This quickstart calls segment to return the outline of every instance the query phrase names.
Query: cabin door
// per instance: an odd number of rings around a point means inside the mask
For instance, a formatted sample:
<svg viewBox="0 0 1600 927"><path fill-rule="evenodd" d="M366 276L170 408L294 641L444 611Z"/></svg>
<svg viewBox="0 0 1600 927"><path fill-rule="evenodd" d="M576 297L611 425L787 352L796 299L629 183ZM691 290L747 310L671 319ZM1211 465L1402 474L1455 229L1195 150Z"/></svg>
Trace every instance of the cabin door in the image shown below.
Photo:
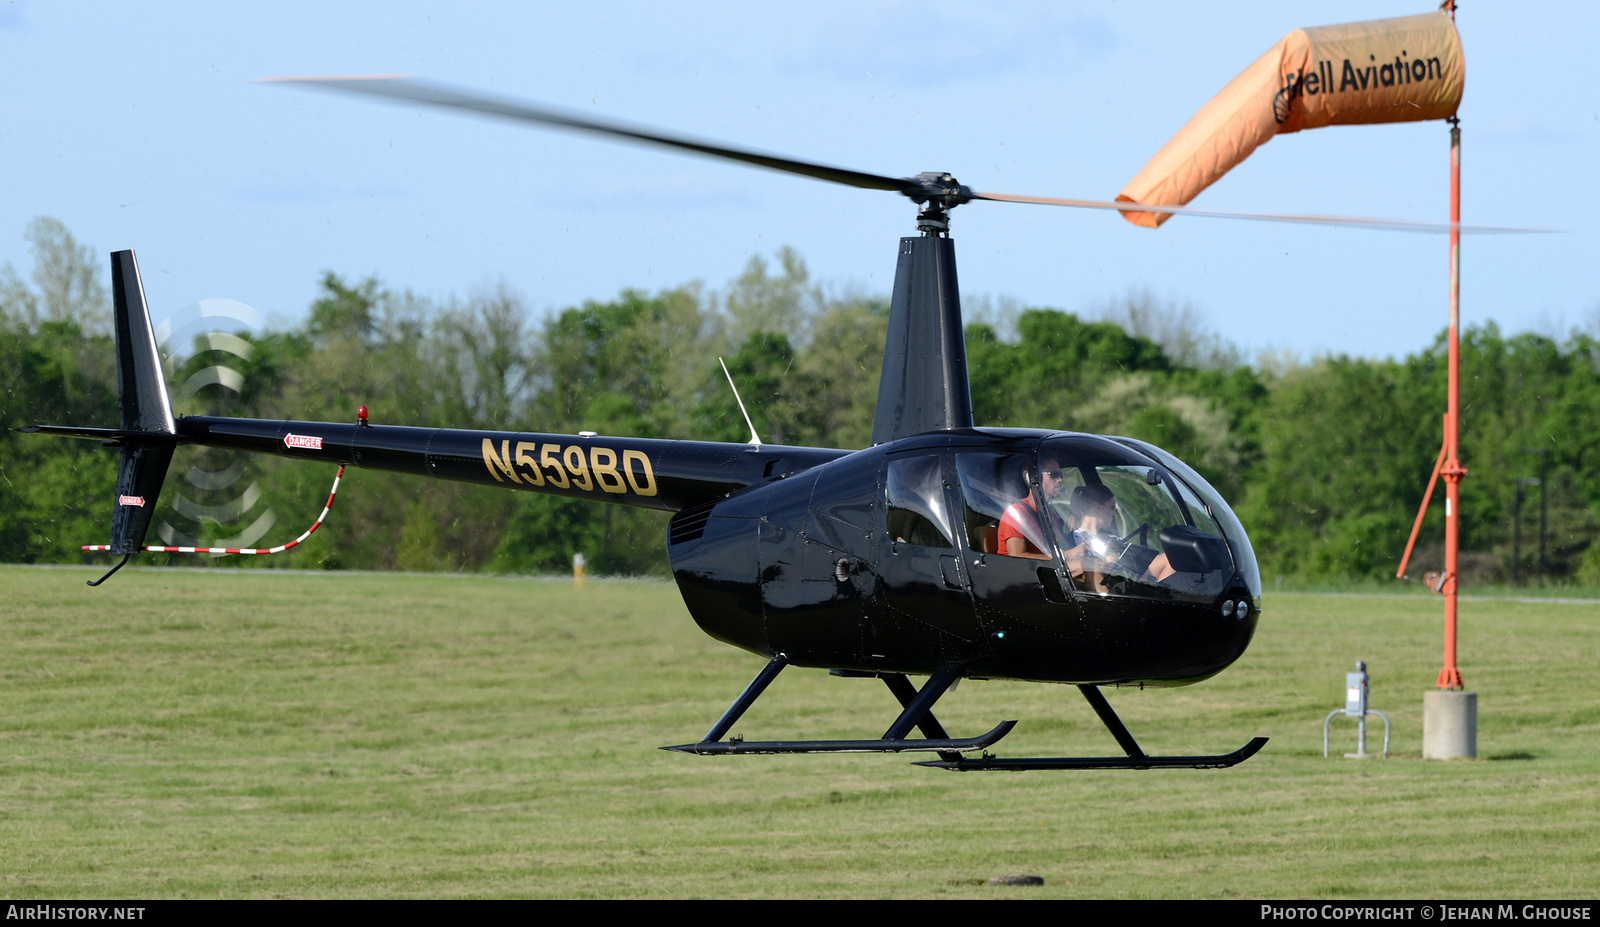
<svg viewBox="0 0 1600 927"><path fill-rule="evenodd" d="M964 662L978 655L984 643L975 619L957 535L947 452L937 449L906 452L889 457L885 474L885 526L876 562L882 585L882 607L863 630L882 641L878 646L867 640L869 660L893 653L917 653L921 663Z"/></svg>
<svg viewBox="0 0 1600 927"><path fill-rule="evenodd" d="M1030 654L1052 652L1063 636L1075 633L1081 622L1080 610L1069 601L1070 581L1063 577L1056 549L1059 534L1065 527L1042 494L1033 452L956 451L951 455L958 495L953 507L961 529L962 556L978 626L992 650L1005 665L1032 658Z"/></svg>

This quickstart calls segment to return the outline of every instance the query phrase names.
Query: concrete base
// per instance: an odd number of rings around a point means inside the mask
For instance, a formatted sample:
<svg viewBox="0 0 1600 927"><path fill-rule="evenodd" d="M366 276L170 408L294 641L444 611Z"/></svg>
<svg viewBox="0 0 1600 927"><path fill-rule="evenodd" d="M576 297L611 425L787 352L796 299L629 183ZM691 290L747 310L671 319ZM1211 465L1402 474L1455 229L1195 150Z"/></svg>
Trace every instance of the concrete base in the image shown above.
<svg viewBox="0 0 1600 927"><path fill-rule="evenodd" d="M1448 690L1433 690L1424 693L1424 731L1423 758L1427 760L1476 759L1477 709L1477 693Z"/></svg>

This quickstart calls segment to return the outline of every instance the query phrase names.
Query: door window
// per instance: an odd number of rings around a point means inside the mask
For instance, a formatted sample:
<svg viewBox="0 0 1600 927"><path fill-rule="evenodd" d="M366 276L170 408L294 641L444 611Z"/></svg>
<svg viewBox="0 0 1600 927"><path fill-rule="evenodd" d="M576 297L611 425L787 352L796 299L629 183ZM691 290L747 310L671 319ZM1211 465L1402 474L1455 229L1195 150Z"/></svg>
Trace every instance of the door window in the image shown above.
<svg viewBox="0 0 1600 927"><path fill-rule="evenodd" d="M971 551L994 555L1047 559L1052 548L1047 526L1058 519L1047 507L1042 518L1028 477L1031 455L1018 454L960 453L955 458L963 501L965 529Z"/></svg>
<svg viewBox="0 0 1600 927"><path fill-rule="evenodd" d="M902 458L890 461L888 468L887 491L888 504L887 511L889 537L895 542L929 547L954 548L953 534L944 491L940 456Z"/></svg>

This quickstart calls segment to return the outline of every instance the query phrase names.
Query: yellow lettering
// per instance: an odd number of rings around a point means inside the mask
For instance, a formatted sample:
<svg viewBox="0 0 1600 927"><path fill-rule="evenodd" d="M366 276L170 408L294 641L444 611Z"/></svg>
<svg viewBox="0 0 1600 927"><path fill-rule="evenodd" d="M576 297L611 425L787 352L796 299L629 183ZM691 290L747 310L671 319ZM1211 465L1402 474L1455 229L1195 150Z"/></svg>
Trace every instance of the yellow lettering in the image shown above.
<svg viewBox="0 0 1600 927"><path fill-rule="evenodd" d="M509 441L502 441L500 454L496 454L491 440L485 437L482 442L482 452L485 464L491 475L499 482L503 482L502 471L514 484L522 482L513 469L509 447Z"/></svg>
<svg viewBox="0 0 1600 927"><path fill-rule="evenodd" d="M577 489L588 491L594 489L582 446L573 445L566 448L562 455L562 460L568 470L572 475L572 486Z"/></svg>
<svg viewBox="0 0 1600 927"><path fill-rule="evenodd" d="M551 484L558 488L568 488L569 482L567 475L562 469L559 457L560 446L555 444L545 444L542 449L540 457L541 466L552 468L549 478Z"/></svg>
<svg viewBox="0 0 1600 927"><path fill-rule="evenodd" d="M628 483L636 494L643 496L653 496L657 494L657 489L651 464L648 456L642 452L630 450L626 450L622 453L623 465L623 470ZM643 484L636 480L632 464L636 462L641 465L642 470Z"/></svg>
<svg viewBox="0 0 1600 927"><path fill-rule="evenodd" d="M518 442L515 447L516 455L516 464L527 468L525 476L530 485L539 486L544 485L545 480L534 455L538 447L537 443L525 442Z"/></svg>
<svg viewBox="0 0 1600 927"><path fill-rule="evenodd" d="M615 450L592 445L590 452L590 465L596 482L601 489L609 493L623 494L628 490L617 468L617 456Z"/></svg>

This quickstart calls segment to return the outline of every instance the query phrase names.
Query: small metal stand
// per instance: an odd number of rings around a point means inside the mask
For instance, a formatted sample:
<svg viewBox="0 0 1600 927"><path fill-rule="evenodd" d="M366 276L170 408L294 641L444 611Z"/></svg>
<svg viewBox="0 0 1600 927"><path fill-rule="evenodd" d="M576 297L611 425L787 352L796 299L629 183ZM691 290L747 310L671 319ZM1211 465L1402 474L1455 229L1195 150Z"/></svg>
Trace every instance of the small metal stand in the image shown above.
<svg viewBox="0 0 1600 927"><path fill-rule="evenodd" d="M1358 735L1357 752L1344 754L1346 758L1369 759L1375 755L1366 752L1366 715L1372 713L1383 719L1385 731L1382 757L1387 759L1390 739L1390 722L1382 712L1368 707L1368 697L1369 687L1365 661L1356 661L1356 671L1346 674L1347 699L1344 708L1329 713L1324 722L1324 757L1329 755L1329 727L1333 718L1341 714L1358 719Z"/></svg>

